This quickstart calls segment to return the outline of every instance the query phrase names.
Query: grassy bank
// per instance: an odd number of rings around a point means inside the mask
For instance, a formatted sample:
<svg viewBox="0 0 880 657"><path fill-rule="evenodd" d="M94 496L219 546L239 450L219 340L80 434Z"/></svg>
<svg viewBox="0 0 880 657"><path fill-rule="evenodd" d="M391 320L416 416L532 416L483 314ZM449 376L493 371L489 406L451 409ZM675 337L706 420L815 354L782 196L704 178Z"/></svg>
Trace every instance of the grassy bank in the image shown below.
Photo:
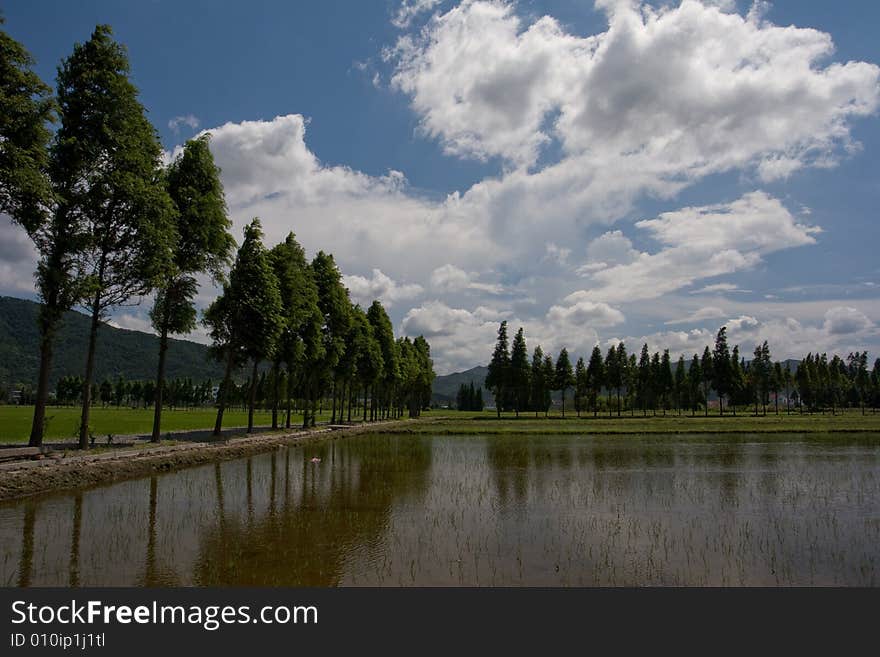
<svg viewBox="0 0 880 657"><path fill-rule="evenodd" d="M559 414L536 418L531 414L521 414L518 419L512 414L504 414L498 420L494 412L479 413L448 411L433 411L425 415L422 421L410 425L383 430L389 432L449 434L643 434L714 433L801 433L880 432L880 413L873 414L869 411L863 416L859 410L849 410L842 414L787 414L760 416L745 414L719 416L715 414L708 417L670 414L644 417L639 414L617 418L568 415L563 419Z"/></svg>
<svg viewBox="0 0 880 657"><path fill-rule="evenodd" d="M108 408L94 407L91 412L91 424L93 432L102 440L110 433L115 436L148 433L152 431L153 409ZM33 413L33 406L0 406L0 442L10 443L27 442L30 432ZM211 407L185 410L164 410L162 417L163 433L173 431L207 429L213 427L217 411ZM73 438L77 433L82 409L71 407L48 407L47 412L47 423L45 437L47 441ZM224 428L247 426L247 411L232 409L224 412ZM271 412L257 411L255 415L255 424L259 426L271 425ZM302 415L293 416L293 422L298 425L302 423ZM329 419L328 415L317 419Z"/></svg>

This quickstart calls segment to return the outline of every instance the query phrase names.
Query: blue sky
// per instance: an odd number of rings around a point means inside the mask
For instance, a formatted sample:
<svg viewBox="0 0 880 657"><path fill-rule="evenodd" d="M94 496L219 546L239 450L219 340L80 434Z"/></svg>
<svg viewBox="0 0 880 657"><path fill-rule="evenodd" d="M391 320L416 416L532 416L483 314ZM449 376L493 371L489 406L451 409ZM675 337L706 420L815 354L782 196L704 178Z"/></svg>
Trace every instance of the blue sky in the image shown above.
<svg viewBox="0 0 880 657"><path fill-rule="evenodd" d="M688 354L703 347L722 323L747 353L764 337L780 358L815 349L842 352L865 347L880 356L880 266L876 257L880 153L878 3L779 1L768 5L716 0L643 4L629 0L480 1L382 0L371 2L17 2L5 3L6 29L35 55L41 77L52 82L58 62L99 23L109 23L129 50L133 78L168 153L202 129L211 131L237 233L251 216L261 216L271 241L293 229L311 254L322 248L335 254L354 298L366 304L376 295L385 302L399 332L427 334L440 372L485 362L500 318L525 327L529 344L584 353L618 339ZM4 222L0 255L0 293L32 295L27 240ZM133 328L146 328L146 303L114 312L113 322Z"/></svg>

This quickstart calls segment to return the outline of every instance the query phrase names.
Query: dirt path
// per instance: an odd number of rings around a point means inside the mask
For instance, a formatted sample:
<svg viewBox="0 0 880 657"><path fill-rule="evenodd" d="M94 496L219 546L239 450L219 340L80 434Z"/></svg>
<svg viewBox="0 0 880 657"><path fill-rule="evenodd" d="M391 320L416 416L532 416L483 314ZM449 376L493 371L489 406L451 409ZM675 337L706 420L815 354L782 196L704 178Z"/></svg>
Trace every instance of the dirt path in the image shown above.
<svg viewBox="0 0 880 657"><path fill-rule="evenodd" d="M222 460L229 460L276 449L281 446L302 443L358 433L367 433L399 424L406 424L408 419L332 428L327 427L283 433L261 434L210 442L189 442L182 444L152 447L129 448L117 448L99 453L56 453L42 459L0 463L0 501L9 500L51 491L86 487L145 476L158 472L165 472Z"/></svg>

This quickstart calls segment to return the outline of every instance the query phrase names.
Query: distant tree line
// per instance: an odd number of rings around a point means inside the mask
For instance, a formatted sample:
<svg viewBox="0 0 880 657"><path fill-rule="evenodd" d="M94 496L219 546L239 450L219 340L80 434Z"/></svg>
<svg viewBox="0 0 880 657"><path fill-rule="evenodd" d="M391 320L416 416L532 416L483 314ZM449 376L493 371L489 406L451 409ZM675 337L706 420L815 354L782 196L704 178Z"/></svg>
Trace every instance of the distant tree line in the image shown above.
<svg viewBox="0 0 880 657"><path fill-rule="evenodd" d="M714 345L687 360L681 355L674 366L668 349L651 353L647 345L643 345L638 356L628 353L624 341L610 346L604 355L598 345L594 347L587 362L580 357L573 368L566 348L562 348L555 362L537 345L529 362L523 328L518 331L510 348L506 321L501 323L484 385L493 391L499 418L502 411L547 413L552 405L551 392L562 392L562 414L564 418L567 391L571 388L576 414L606 412L619 418L624 412L656 415L670 411L708 414L712 395L717 399L720 414L753 407L754 413L766 415L769 405L779 415L781 398L786 412L833 412L846 407L876 410L880 403L880 357L869 372L867 352L850 353L845 360L838 356L808 354L793 371L788 363L773 361L767 341L755 347L749 362L740 353L739 345L729 348L725 326L718 331Z"/></svg>
<svg viewBox="0 0 880 657"><path fill-rule="evenodd" d="M294 398L299 398L305 425L313 425L320 400L331 398L332 421L350 420L361 399L362 420L417 415L429 402L434 373L428 344L423 337L395 339L387 313L378 301L365 310L352 305L332 256L321 252L309 264L293 234L270 250L264 248L259 220L249 223L237 255L218 169L210 152L208 134L188 141L173 162L164 167L161 144L130 79L127 51L113 40L110 26L98 25L86 43L78 44L59 66L55 94L32 72L33 60L22 45L0 30L0 208L28 233L38 254L36 285L41 304L38 322L40 362L30 445L42 444L54 344L63 314L76 305L88 310L91 323L78 400L82 407L78 445L88 449L90 412L96 398L103 402L105 386L94 381L97 330L111 309L154 292L155 302L149 316L160 339L158 367L153 390L153 441L160 440L162 411L176 386L164 378L169 336L189 333L197 326L197 275L207 275L224 290L203 316L213 341L213 355L225 364L214 432L221 432L224 409L234 402L233 376L242 366L250 368L248 399L250 432L258 396L258 364L271 364L272 427L280 426L279 412L286 412L285 426L289 426Z"/></svg>
<svg viewBox="0 0 880 657"><path fill-rule="evenodd" d="M484 403L482 391L482 387L475 387L473 380L468 384L462 383L456 395L456 409L466 411L474 411L481 412L484 408Z"/></svg>

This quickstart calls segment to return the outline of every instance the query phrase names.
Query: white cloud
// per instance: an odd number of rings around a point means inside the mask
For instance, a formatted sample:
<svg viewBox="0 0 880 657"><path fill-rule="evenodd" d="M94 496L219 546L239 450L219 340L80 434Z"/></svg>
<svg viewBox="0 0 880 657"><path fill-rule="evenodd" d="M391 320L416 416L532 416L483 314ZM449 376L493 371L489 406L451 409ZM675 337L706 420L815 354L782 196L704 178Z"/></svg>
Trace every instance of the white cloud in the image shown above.
<svg viewBox="0 0 880 657"><path fill-rule="evenodd" d="M479 276L475 273L469 273L454 265L448 263L435 269L431 274L430 282L433 289L438 292L453 293L469 290L495 295L501 294L505 291L502 285L488 283L482 283L475 280Z"/></svg>
<svg viewBox="0 0 880 657"><path fill-rule="evenodd" d="M711 284L690 292L692 294L706 294L730 292L745 292L745 290L740 289L737 285L730 283L717 283L715 284Z"/></svg>
<svg viewBox="0 0 880 657"><path fill-rule="evenodd" d="M168 121L168 126L176 135L180 130L181 126L188 126L190 129L195 130L200 126L200 122L198 118L191 114L177 116Z"/></svg>
<svg viewBox="0 0 880 657"><path fill-rule="evenodd" d="M637 227L650 233L664 247L655 253L642 253L632 262L603 269L591 274L595 286L589 290L589 298L613 302L653 299L692 284L697 280L726 274L753 267L767 254L780 250L814 243L818 228L797 223L782 203L762 192L753 192L732 203L690 208L664 213L655 219L637 222Z"/></svg>
<svg viewBox="0 0 880 657"><path fill-rule="evenodd" d="M724 311L720 308L712 306L708 306L699 309L687 316L679 319L670 320L665 322L666 325L687 324L692 324L714 319L718 319L725 316Z"/></svg>
<svg viewBox="0 0 880 657"><path fill-rule="evenodd" d="M439 139L450 154L483 159L498 155L515 166L533 165L543 144L557 138L569 156L593 153L595 162L624 158L636 172L693 177L753 164L764 180L775 180L805 166L832 164L838 147L852 146L847 120L875 112L880 98L877 66L860 62L822 66L818 63L834 51L830 36L815 29L773 26L755 11L744 17L730 11L734 5L684 0L679 6L656 9L638 2L596 2L608 14L608 30L588 38L570 34L553 18L546 15L529 24L515 14L514 4L500 1L464 2L436 19L419 36L403 36L387 56L397 62L392 84L409 95L426 134Z"/></svg>
<svg viewBox="0 0 880 657"><path fill-rule="evenodd" d="M357 275L343 275L342 279L343 283L349 290L352 300L366 309L374 300L379 300L387 309L398 301L412 299L419 296L423 291L422 285L414 284L400 284L385 274L379 268L373 268L371 278Z"/></svg>
<svg viewBox="0 0 880 657"><path fill-rule="evenodd" d="M431 10L444 0L402 0L395 15L391 21L394 26L403 29L407 28L417 16Z"/></svg>
<svg viewBox="0 0 880 657"><path fill-rule="evenodd" d="M829 309L826 313L824 327L827 332L832 335L846 335L860 332L871 327L872 323L865 314L853 307L840 306Z"/></svg>

